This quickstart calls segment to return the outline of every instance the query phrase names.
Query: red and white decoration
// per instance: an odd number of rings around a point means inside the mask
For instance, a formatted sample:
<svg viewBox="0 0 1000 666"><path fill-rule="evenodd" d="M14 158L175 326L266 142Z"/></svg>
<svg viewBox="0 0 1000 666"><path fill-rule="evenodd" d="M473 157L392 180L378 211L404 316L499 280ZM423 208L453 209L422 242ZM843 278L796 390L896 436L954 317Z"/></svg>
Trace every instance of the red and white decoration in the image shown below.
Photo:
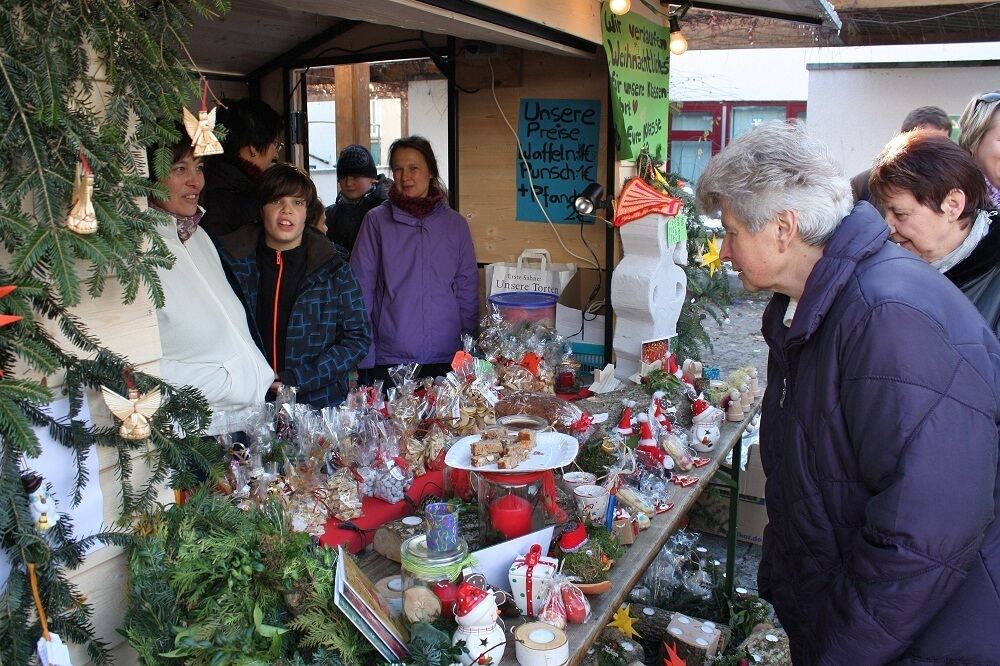
<svg viewBox="0 0 1000 666"><path fill-rule="evenodd" d="M499 663L503 657L506 641L504 630L498 623L499 607L506 595L502 592L488 591L464 581L459 587L455 604L455 617L458 627L453 636L453 645L464 640L467 651L458 658L462 666Z"/></svg>
<svg viewBox="0 0 1000 666"><path fill-rule="evenodd" d="M513 598L519 610L523 615L534 616L540 611L547 596L548 588L553 575L557 571L558 563L556 559L541 555L541 545L534 544L527 554L517 557L509 569L508 576Z"/></svg>

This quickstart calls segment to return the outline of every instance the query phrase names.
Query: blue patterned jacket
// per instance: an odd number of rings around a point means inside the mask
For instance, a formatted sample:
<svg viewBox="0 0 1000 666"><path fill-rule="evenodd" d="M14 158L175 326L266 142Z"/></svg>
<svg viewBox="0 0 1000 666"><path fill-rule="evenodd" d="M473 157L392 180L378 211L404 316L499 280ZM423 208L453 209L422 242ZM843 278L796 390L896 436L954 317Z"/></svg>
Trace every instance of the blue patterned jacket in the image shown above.
<svg viewBox="0 0 1000 666"><path fill-rule="evenodd" d="M348 374L366 354L371 340L370 328L361 291L350 265L326 238L309 226L302 238L307 250L306 273L298 289L285 333L285 365L281 375L282 383L298 386L297 402L310 404L315 408L338 405L346 397ZM227 269L235 291L244 303L252 328L256 332L255 318L260 290L260 276L256 250L263 228L259 225L249 225L218 239L219 255ZM260 333L254 336L260 345Z"/></svg>

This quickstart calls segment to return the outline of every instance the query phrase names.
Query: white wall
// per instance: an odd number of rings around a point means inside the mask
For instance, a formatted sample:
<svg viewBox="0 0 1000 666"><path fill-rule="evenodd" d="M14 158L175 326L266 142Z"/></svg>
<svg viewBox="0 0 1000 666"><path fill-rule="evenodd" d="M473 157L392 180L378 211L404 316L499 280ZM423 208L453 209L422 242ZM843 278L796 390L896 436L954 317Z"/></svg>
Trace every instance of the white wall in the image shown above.
<svg viewBox="0 0 1000 666"><path fill-rule="evenodd" d="M409 135L421 135L430 142L437 160L441 179L447 185L449 169L448 120L448 84L446 79L435 79L433 80L417 80L409 82L408 97L408 123Z"/></svg>
<svg viewBox="0 0 1000 666"><path fill-rule="evenodd" d="M807 122L810 132L826 143L849 177L868 168L884 144L898 132L903 119L910 110L923 105L937 105L951 115L959 115L971 97L983 91L996 89L1000 81L1000 66L992 67L951 67L824 69L810 71Z"/></svg>
<svg viewBox="0 0 1000 666"><path fill-rule="evenodd" d="M801 101L806 99L808 86L807 49L740 49L736 50L707 50L689 51L680 56L670 56L670 101Z"/></svg>

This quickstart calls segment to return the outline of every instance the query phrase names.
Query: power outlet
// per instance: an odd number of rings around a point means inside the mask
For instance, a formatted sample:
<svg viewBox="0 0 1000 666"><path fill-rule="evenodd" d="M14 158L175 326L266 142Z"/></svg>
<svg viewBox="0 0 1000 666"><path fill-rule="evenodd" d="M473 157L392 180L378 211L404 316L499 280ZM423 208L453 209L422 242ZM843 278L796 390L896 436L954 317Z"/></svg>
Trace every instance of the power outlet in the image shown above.
<svg viewBox="0 0 1000 666"><path fill-rule="evenodd" d="M467 54L472 57L486 58L493 57L498 57L502 55L502 47L498 45L487 42L479 41L469 41L464 43L464 49Z"/></svg>

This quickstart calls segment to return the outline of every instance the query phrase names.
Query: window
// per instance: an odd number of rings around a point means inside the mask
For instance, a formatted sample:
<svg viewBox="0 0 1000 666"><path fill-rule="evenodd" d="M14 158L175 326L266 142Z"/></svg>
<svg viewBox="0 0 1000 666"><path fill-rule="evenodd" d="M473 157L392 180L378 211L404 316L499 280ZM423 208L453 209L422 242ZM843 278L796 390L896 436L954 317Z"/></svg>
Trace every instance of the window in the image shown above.
<svg viewBox="0 0 1000 666"><path fill-rule="evenodd" d="M774 120L806 119L806 104L802 102L685 102L671 105L669 120L669 170L692 183L696 182L712 155L716 154L730 141L742 135L757 125Z"/></svg>

